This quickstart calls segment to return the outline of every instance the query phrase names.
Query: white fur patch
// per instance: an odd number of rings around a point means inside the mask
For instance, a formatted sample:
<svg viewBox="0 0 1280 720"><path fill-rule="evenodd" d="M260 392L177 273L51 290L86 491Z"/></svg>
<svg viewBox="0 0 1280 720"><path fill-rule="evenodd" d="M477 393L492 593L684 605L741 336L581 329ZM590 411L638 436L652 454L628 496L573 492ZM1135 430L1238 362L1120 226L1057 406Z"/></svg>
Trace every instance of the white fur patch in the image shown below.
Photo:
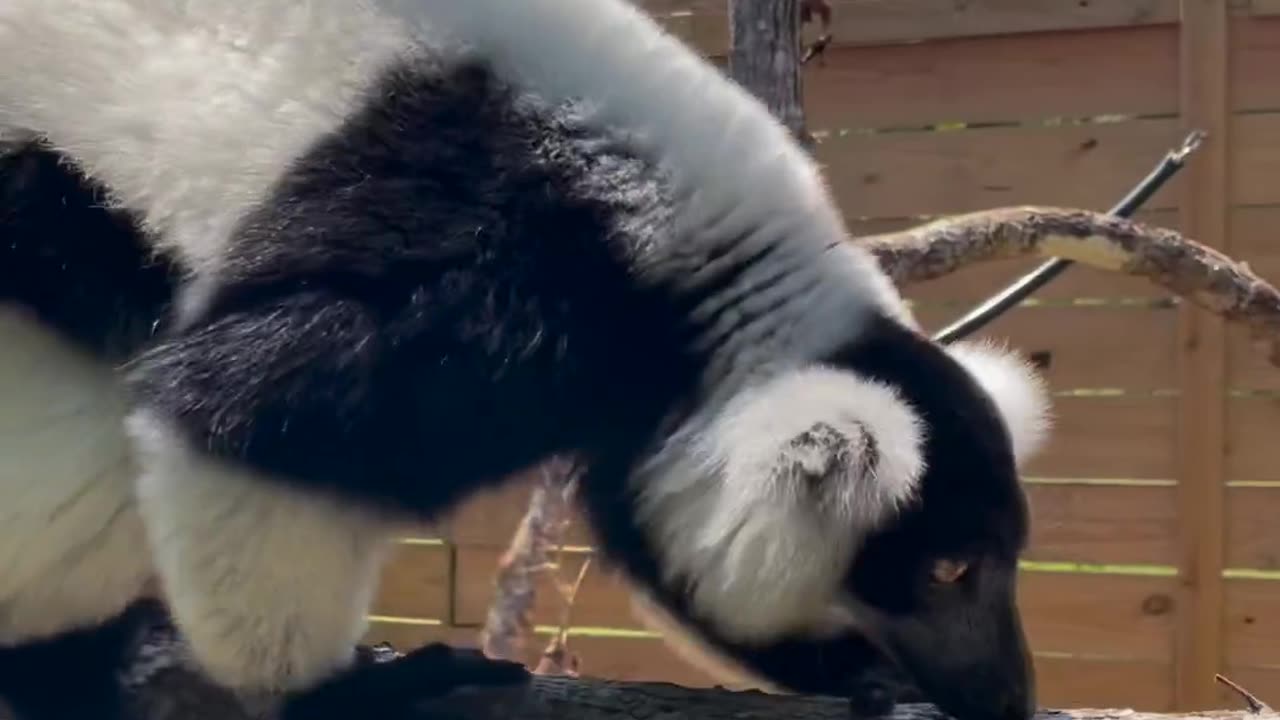
<svg viewBox="0 0 1280 720"><path fill-rule="evenodd" d="M689 578L691 603L730 637L746 640L767 638L786 631L818 629L826 625L839 583L865 533L877 528L913 495L924 468L922 427L916 413L889 387L834 370L812 367L792 370L743 391L712 417L692 421L638 473L634 481L640 490L640 519L653 539L664 571Z"/></svg>
<svg viewBox="0 0 1280 720"><path fill-rule="evenodd" d="M188 450L158 419L141 410L128 417L128 427L140 450L144 471L139 484L140 506L167 600L196 658L215 680L250 695L304 688L347 665L366 626L366 615L386 555L399 528L346 503L289 488Z"/></svg>
<svg viewBox="0 0 1280 720"><path fill-rule="evenodd" d="M966 369L988 393L995 403L1010 433L1014 454L1019 466L1023 466L1040 451L1048 438L1052 425L1051 402L1047 385L1036 369L1018 353L1001 344L987 340L955 342L946 347L946 351Z"/></svg>
<svg viewBox="0 0 1280 720"><path fill-rule="evenodd" d="M20 310L0 304L0 645L14 644L106 621L141 594L152 569L133 497L135 470L123 430L124 395L111 369L79 353Z"/></svg>
<svg viewBox="0 0 1280 720"><path fill-rule="evenodd" d="M408 45L396 27L370 11L362 0L220 0L211 3L170 0L5 0L0 3L0 124L35 129L78 161L90 175L105 182L121 203L145 212L145 223L193 267L215 264L234 223L269 190L290 161L349 114L374 73Z"/></svg>
<svg viewBox="0 0 1280 720"><path fill-rule="evenodd" d="M782 690L702 640L696 632L666 610L642 587L623 580L630 598L632 614L650 631L660 633L664 644L686 663L708 674L719 684L729 689L739 691L754 689L777 694Z"/></svg>
<svg viewBox="0 0 1280 720"><path fill-rule="evenodd" d="M782 336L757 339L782 350L840 336L839 329L862 321L855 309L874 307L910 322L900 293L865 248L854 244L817 164L761 102L627 0L373 0L381 7L419 25L426 34L466 45L492 61L501 73L553 100L585 97L605 123L630 131L669 171L681 203L676 224L703 241L686 247L664 247L651 264L657 269L681 268L674 276L693 283L716 263L736 264L777 242L769 267L747 272L740 282L751 286L779 267L805 268L792 279L802 285L791 292L802 299L786 319L771 328ZM733 242L730 251L708 264L705 249L714 242ZM755 295L752 300L772 304L773 298Z"/></svg>

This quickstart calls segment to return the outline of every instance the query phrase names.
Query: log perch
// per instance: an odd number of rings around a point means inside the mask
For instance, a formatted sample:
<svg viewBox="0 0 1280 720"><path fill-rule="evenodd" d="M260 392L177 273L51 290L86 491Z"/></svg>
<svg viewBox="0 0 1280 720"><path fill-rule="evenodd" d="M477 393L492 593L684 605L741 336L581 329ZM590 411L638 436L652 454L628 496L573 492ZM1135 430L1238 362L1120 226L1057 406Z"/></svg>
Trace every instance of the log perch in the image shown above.
<svg viewBox="0 0 1280 720"><path fill-rule="evenodd" d="M853 716L846 701L834 698L766 694L758 691L732 691L720 689L692 689L664 683L617 682L585 678L575 679L537 676L528 685L508 690L460 691L445 699L423 704L424 716L440 720L627 720L850 720ZM1245 710L1181 715L1142 713L1118 709L1043 710L1035 720L1164 720L1200 718L1219 720L1254 720L1277 717ZM946 720L950 717L928 704L901 704L881 720Z"/></svg>

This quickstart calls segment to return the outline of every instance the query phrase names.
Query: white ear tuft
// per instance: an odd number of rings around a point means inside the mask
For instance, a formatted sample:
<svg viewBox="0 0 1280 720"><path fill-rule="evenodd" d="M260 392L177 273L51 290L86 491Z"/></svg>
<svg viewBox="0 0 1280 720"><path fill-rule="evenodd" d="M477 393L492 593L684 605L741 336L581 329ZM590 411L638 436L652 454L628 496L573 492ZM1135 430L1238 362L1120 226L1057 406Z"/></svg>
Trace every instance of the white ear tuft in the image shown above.
<svg viewBox="0 0 1280 720"><path fill-rule="evenodd" d="M789 496L812 488L833 520L869 530L914 494L916 482L924 470L922 425L915 411L890 387L840 370L818 367L790 371L746 392L729 405L715 429L728 478L757 478L776 486L771 490Z"/></svg>
<svg viewBox="0 0 1280 720"><path fill-rule="evenodd" d="M987 392L997 406L1011 437L1014 455L1019 467L1023 467L1043 446L1048 438L1052 423L1050 398L1047 385L1034 367L1022 355L1002 344L988 339L953 343L946 347L947 352L967 370Z"/></svg>
<svg viewBox="0 0 1280 720"><path fill-rule="evenodd" d="M693 610L710 619L724 635L740 640L769 639L791 632L810 631L826 623L831 603L862 539L894 516L900 507L915 497L918 481L925 468L923 449L925 428L916 413L891 387L836 369L809 367L788 370L740 392L715 413L691 424L636 474L639 519L652 539L666 582L684 582Z"/></svg>

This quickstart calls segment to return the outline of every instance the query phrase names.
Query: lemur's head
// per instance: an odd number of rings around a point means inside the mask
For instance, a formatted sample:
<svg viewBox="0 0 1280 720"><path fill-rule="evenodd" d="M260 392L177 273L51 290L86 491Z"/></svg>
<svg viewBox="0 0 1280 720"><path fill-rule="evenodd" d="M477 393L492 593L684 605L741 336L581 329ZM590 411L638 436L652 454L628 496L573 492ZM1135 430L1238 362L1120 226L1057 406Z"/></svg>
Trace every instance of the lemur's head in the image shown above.
<svg viewBox="0 0 1280 720"><path fill-rule="evenodd" d="M767 648L784 643L802 664L836 646L832 639L849 632L864 636L901 667L930 699L961 720L1023 720L1035 711L1034 673L1016 605L1016 565L1028 535L1028 510L1018 470L1042 446L1048 427L1048 396L1037 374L1019 356L989 343L960 343L943 347L899 323L883 320L820 363L781 373L738 394L693 438L686 483L668 480L643 492L648 520L670 581L685 584L690 611L707 630L737 648ZM806 689L839 693L840 677ZM814 652L803 651L808 637Z"/></svg>

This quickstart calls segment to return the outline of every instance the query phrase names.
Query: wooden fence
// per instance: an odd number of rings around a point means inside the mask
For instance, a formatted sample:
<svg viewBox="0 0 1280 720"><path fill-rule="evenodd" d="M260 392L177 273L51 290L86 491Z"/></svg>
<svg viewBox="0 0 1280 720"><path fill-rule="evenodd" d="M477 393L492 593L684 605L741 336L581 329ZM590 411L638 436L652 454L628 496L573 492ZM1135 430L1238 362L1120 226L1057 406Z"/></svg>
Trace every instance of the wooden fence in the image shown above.
<svg viewBox="0 0 1280 720"><path fill-rule="evenodd" d="M933 215L1028 203L1107 209L1194 125L1211 131L1211 139L1176 180L1147 203L1144 219L1181 230L1248 262L1265 277L1280 281L1280 0L836 0L835 44L805 76L808 118L822 141L818 153L853 228L864 233L902 226ZM1036 655L1043 703L1061 706L1131 706L1152 711L1238 705L1214 687L1212 673L1222 671L1274 703L1280 703L1280 444L1280 376L1238 331L1179 303L1150 284L1075 267L988 330L1048 359L1059 419L1053 444L1027 475L1035 526L1019 597ZM385 576L369 637L409 645L436 638L473 643L489 602L494 565L524 508L525 486L473 502L427 540L407 541ZM634 622L614 582L592 571L574 609L574 644L588 674L699 685L712 682L679 661ZM1008 261L908 289L923 322L937 328L1033 264ZM708 56L721 56L726 46L725 0L649 0L645 3L667 26ZM544 585L536 620L546 626L557 623L557 596ZM569 578L587 549L570 553ZM576 528L573 542L590 543Z"/></svg>

